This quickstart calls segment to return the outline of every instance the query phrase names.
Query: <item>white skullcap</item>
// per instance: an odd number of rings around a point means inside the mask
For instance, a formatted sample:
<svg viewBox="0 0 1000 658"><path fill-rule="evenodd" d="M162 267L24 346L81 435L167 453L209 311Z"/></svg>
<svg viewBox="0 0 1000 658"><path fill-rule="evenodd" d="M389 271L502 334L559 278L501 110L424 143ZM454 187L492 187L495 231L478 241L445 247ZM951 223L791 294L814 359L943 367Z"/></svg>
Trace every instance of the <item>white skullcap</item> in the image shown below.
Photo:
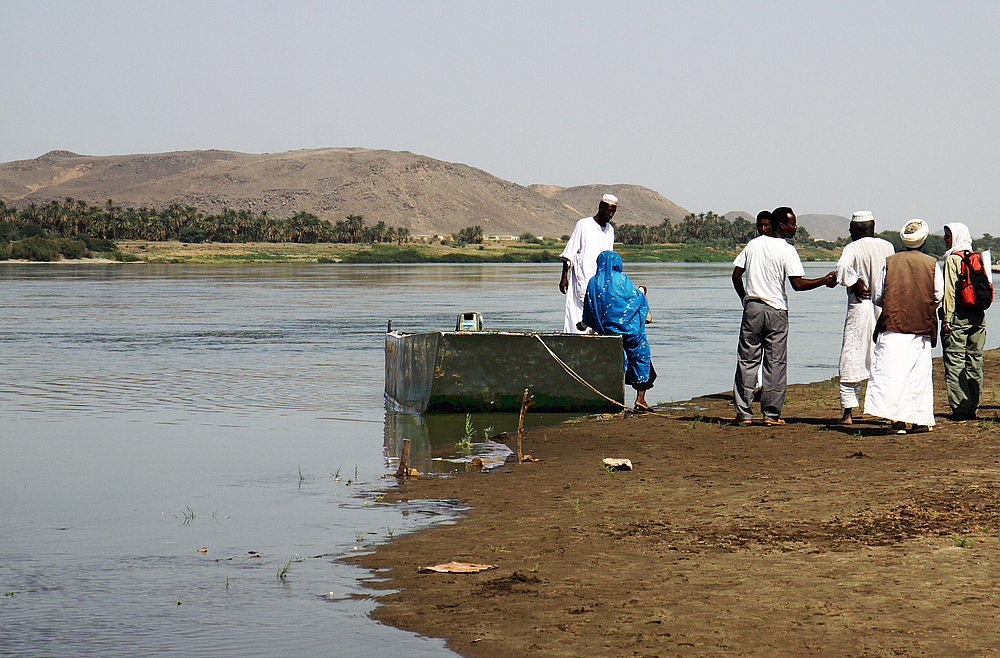
<svg viewBox="0 0 1000 658"><path fill-rule="evenodd" d="M601 201L609 205L613 205L617 206L618 202L618 197L612 194L604 194Z"/></svg>
<svg viewBox="0 0 1000 658"><path fill-rule="evenodd" d="M851 222L863 222L874 221L873 215L871 211L855 211L852 216Z"/></svg>
<svg viewBox="0 0 1000 658"><path fill-rule="evenodd" d="M912 219L905 224L901 232L901 238L906 248L915 249L923 245L929 233L929 226L923 219Z"/></svg>

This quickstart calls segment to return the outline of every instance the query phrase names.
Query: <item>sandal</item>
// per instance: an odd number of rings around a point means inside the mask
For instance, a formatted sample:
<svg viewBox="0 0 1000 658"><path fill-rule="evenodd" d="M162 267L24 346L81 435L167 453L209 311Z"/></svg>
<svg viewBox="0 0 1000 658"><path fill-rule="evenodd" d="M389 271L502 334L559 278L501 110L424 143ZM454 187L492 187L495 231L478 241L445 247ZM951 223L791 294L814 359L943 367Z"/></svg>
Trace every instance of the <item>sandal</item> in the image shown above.
<svg viewBox="0 0 1000 658"><path fill-rule="evenodd" d="M648 406L640 405L636 404L634 407L634 411L637 413L644 413L651 412L654 410Z"/></svg>
<svg viewBox="0 0 1000 658"><path fill-rule="evenodd" d="M752 419L745 419L737 417L730 423L734 426L747 427L752 425Z"/></svg>
<svg viewBox="0 0 1000 658"><path fill-rule="evenodd" d="M785 425L785 420L778 418L764 418L764 426L781 426Z"/></svg>

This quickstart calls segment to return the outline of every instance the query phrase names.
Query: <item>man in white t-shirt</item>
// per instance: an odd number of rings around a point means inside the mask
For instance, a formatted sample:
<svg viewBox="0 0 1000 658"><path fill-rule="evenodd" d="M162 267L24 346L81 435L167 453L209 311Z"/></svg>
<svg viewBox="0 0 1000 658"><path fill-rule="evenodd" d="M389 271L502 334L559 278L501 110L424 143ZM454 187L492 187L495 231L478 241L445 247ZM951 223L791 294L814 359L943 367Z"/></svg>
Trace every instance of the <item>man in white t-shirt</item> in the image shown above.
<svg viewBox="0 0 1000 658"><path fill-rule="evenodd" d="M806 291L825 285L832 288L837 285L836 271L816 279L806 279L797 251L785 239L794 237L797 229L796 216L789 207L779 207L772 212L770 234L759 236L750 241L734 261L733 285L743 304L743 310L738 347L738 361L734 385L735 425L750 425L753 417L751 406L759 368L763 367L763 384L761 394L761 408L765 425L783 425L780 415L785 396L786 384L788 320L785 284L786 277L796 291Z"/></svg>
<svg viewBox="0 0 1000 658"><path fill-rule="evenodd" d="M580 219L577 223L564 250L560 255L563 265L559 291L567 295L564 319L564 333L593 333L588 329L580 330L577 325L582 321L584 299L588 282L596 273L598 255L605 250L613 250L614 240L614 226L610 223L617 209L618 198L611 194L604 194L600 203L598 211L594 216Z"/></svg>

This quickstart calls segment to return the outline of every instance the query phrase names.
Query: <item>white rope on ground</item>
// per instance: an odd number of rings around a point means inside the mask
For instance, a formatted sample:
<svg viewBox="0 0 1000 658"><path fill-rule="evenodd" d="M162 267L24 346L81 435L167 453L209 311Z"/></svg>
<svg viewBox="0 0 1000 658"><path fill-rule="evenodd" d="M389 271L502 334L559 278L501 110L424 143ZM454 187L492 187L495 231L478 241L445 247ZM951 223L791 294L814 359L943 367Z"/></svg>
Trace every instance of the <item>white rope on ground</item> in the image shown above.
<svg viewBox="0 0 1000 658"><path fill-rule="evenodd" d="M630 408L622 402L613 399L604 394L593 386L578 374L554 353L542 339L540 335L536 333L534 335L546 350L564 369L572 378L585 386L606 400L621 407L625 410L630 410ZM654 411L651 408L647 411L643 412L664 417L671 417Z"/></svg>

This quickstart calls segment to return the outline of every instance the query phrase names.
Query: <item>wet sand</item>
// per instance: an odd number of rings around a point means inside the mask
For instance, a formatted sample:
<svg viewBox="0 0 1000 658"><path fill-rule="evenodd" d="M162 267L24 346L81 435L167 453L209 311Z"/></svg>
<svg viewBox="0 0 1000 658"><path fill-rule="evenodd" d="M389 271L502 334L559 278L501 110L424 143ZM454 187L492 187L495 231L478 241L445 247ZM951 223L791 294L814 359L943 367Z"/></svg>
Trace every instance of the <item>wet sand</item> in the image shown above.
<svg viewBox="0 0 1000 658"><path fill-rule="evenodd" d="M376 620L422 634L448 639L448 647L465 656L982 656L1000 654L1000 584L997 493L1000 489L999 350L986 353L986 379L979 421L948 421L940 359L935 360L937 426L929 433L888 434L885 422L865 416L851 428L832 424L841 417L835 381L789 387L782 428L728 426L733 415L730 393L701 397L658 415L606 417L527 431L523 450L541 460L452 477L410 479L386 500L454 499L470 506L461 521L397 538L356 560L386 576ZM419 567L453 561L495 564L498 568L475 574L425 574ZM607 472L603 457L628 457L636 467L633 472Z"/></svg>

